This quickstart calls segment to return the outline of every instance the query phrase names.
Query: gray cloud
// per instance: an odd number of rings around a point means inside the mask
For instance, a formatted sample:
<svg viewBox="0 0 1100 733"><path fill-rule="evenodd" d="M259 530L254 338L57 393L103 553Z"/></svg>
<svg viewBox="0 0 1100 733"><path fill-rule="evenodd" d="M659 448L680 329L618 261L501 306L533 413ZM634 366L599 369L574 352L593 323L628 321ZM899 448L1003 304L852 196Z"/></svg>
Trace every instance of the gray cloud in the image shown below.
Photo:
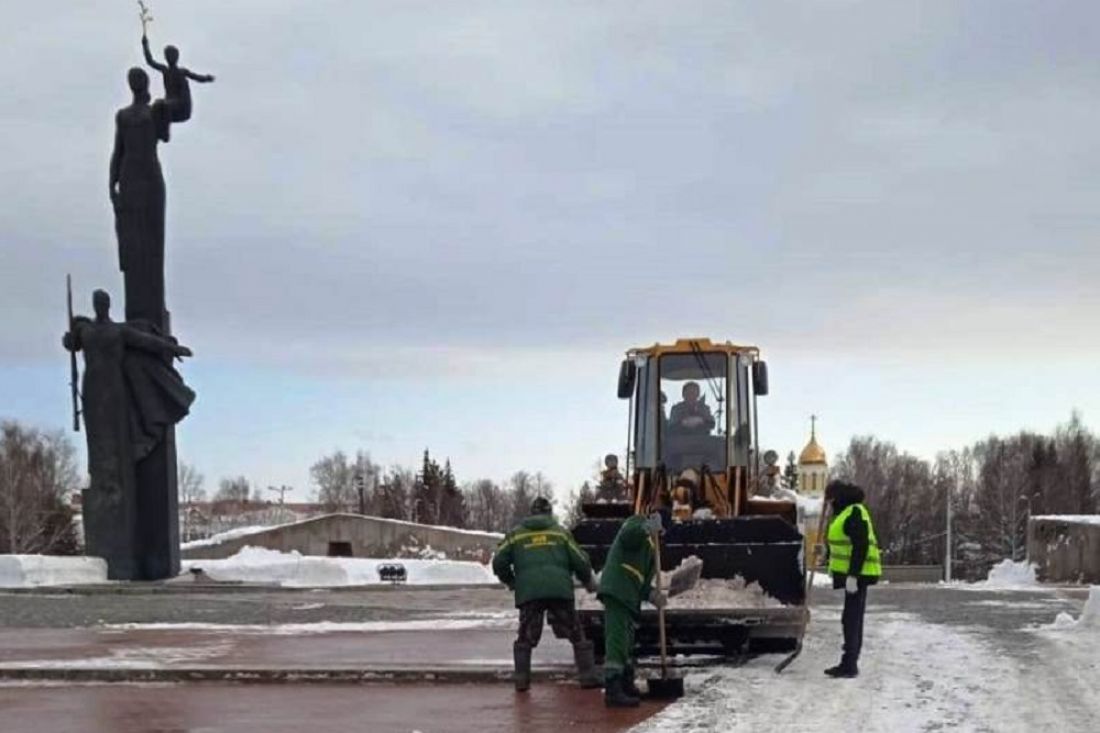
<svg viewBox="0 0 1100 733"><path fill-rule="evenodd" d="M813 337L831 349L908 350L914 344L984 353L1011 349L1013 333L1032 332L1049 349L1096 355L1100 343L1081 334L1100 307L1095 207L1100 83L1088 34L1100 12L1087 3L977 2L964 6L877 2L693 3L672 9L667 3L278 3L156 3L153 43L178 42L186 65L218 74L218 83L195 89L195 117L161 151L169 182L169 295L177 329L201 352L225 362L274 362L293 370L366 373L481 369L483 360L522 359L701 332L794 349ZM131 6L38 8L24 2L0 9L0 24L20 30L0 52L0 80L6 90L0 132L8 142L2 179L0 303L9 317L0 337L0 360L56 359L63 273L71 268L83 293L102 285L120 291L105 187L113 110L126 102L124 71L139 60L137 21Z"/></svg>

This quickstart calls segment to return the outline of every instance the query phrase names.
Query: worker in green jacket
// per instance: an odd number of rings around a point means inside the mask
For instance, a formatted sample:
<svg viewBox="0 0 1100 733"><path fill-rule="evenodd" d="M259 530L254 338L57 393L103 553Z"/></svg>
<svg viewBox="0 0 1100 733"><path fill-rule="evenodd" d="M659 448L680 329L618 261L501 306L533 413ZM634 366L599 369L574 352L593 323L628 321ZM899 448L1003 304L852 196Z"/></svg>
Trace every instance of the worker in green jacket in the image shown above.
<svg viewBox="0 0 1100 733"><path fill-rule="evenodd" d="M605 659L604 670L605 704L609 707L634 707L640 704L640 694L634 682L634 661L635 631L640 618L642 601L647 600L659 608L667 603L667 597L652 585L656 571L655 550L663 525L661 514L654 513L649 517L634 515L624 522L614 540L600 576L598 596L604 606Z"/></svg>
<svg viewBox="0 0 1100 733"><path fill-rule="evenodd" d="M858 676L858 660L862 649L863 629L868 587L876 583L882 572L878 542L868 509L864 504L864 492L859 486L835 479L825 488L825 500L831 503L832 517L827 532L828 564L835 589L845 589L845 596L842 618L844 644L841 663L825 670L825 674L835 678L853 678Z"/></svg>
<svg viewBox="0 0 1100 733"><path fill-rule="evenodd" d="M492 564L494 573L515 595L515 604L520 614L518 635L514 645L514 675L515 689L521 692L529 689L532 651L539 643L546 616L556 637L568 639L572 643L581 688L595 688L601 685L595 667L593 644L585 636L575 609L574 576L591 592L596 592L597 587L588 556L576 543L572 535L555 520L549 500L539 496L532 503L530 516L506 535L499 545Z"/></svg>

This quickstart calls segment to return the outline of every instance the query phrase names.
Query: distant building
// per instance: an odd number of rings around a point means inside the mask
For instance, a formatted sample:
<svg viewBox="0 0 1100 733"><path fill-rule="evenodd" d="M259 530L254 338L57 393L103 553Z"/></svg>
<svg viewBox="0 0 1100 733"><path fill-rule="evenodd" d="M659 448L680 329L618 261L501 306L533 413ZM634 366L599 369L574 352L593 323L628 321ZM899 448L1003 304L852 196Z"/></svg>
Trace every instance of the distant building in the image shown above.
<svg viewBox="0 0 1100 733"><path fill-rule="evenodd" d="M823 494L828 478L828 465L825 451L816 439L816 416L811 416L811 435L809 441L801 452L798 463L798 493L809 496L819 496Z"/></svg>

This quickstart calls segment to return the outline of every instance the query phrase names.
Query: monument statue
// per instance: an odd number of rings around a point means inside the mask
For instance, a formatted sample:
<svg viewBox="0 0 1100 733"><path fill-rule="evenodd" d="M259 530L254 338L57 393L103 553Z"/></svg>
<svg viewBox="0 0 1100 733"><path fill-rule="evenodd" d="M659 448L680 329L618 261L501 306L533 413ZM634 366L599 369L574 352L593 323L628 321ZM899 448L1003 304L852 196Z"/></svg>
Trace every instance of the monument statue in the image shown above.
<svg viewBox="0 0 1100 733"><path fill-rule="evenodd" d="M83 413L87 437L90 484L84 494L83 515L87 553L106 558L110 578L154 580L175 576L180 570L175 425L187 414L195 396L172 366L172 358L191 355L172 338L165 291L165 182L157 153L159 143L169 141L171 125L191 118L190 81L211 82L214 77L196 74L178 65L178 49L166 47L166 65L153 60L145 30L152 19L144 2L140 2L145 60L163 76L166 97L151 101L149 76L142 68L132 67L126 76L133 100L115 114L115 134L109 172L109 197L114 211L119 265L124 278L125 322L113 322L109 316L110 299L105 291L96 291L93 300L95 318L73 318L70 311L70 328L63 345L71 351L75 430ZM84 352L85 372L77 408L75 351Z"/></svg>
<svg viewBox="0 0 1100 733"><path fill-rule="evenodd" d="M131 104L117 112L115 119L115 138L109 173L109 195L114 210L120 269L124 276L126 321L143 319L163 330L167 329L164 282L165 183L157 155L157 143L162 140L167 141L170 122L167 109L161 99L150 105L149 78L143 70L135 67L128 71L128 83L133 95Z"/></svg>
<svg viewBox="0 0 1100 733"><path fill-rule="evenodd" d="M174 123L184 122L191 118L192 103L189 80L207 84L216 80L213 75L198 74L178 65L179 51L174 45L165 46L164 53L167 64L158 63L152 56L147 36L143 33L142 40L143 54L147 64L152 68L161 73L165 92L163 101L168 111L169 120Z"/></svg>
<svg viewBox="0 0 1100 733"><path fill-rule="evenodd" d="M94 318L74 317L62 343L71 352L83 351L85 367L81 387L81 407L87 440L90 485L85 495L86 542L88 554L106 558L112 578L128 579L142 576L140 550L134 529L140 520L138 494L142 491L155 491L157 487L139 486L137 466L161 446L172 427L186 416L195 396L172 366L172 358L190 356L192 351L161 335L147 322L119 323L110 319L110 297L104 290L96 290L93 295Z"/></svg>

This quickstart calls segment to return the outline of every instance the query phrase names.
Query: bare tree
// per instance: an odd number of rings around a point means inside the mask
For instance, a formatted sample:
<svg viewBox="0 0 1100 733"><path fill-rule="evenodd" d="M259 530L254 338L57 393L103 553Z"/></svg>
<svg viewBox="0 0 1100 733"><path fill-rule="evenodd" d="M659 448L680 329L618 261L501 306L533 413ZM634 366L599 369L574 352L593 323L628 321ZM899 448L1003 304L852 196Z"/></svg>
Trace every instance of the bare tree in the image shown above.
<svg viewBox="0 0 1100 733"><path fill-rule="evenodd" d="M191 464L184 462L180 462L178 472L178 487L180 504L189 505L200 502L205 501L207 497L204 487L204 476Z"/></svg>
<svg viewBox="0 0 1100 733"><path fill-rule="evenodd" d="M243 476L228 478L223 478L219 483L219 487L214 497L214 502L234 502L243 504L248 502L251 494L251 486L247 478Z"/></svg>
<svg viewBox="0 0 1100 733"><path fill-rule="evenodd" d="M314 463L310 470L311 479L316 486L316 500L329 512L358 512L359 500L357 477L360 477L365 491L369 493L377 481L381 471L380 467L371 460L370 454L364 451L358 451L353 461L342 451L338 450L332 454L324 457Z"/></svg>
<svg viewBox="0 0 1100 733"><path fill-rule="evenodd" d="M505 532L510 529L513 516L512 497L497 484L489 479L479 479L465 485L463 490L466 497L467 525L472 528L497 532Z"/></svg>
<svg viewBox="0 0 1100 733"><path fill-rule="evenodd" d="M78 482L74 448L62 432L45 433L10 422L0 423L0 548L11 554L75 554L79 550L67 497L77 490Z"/></svg>

